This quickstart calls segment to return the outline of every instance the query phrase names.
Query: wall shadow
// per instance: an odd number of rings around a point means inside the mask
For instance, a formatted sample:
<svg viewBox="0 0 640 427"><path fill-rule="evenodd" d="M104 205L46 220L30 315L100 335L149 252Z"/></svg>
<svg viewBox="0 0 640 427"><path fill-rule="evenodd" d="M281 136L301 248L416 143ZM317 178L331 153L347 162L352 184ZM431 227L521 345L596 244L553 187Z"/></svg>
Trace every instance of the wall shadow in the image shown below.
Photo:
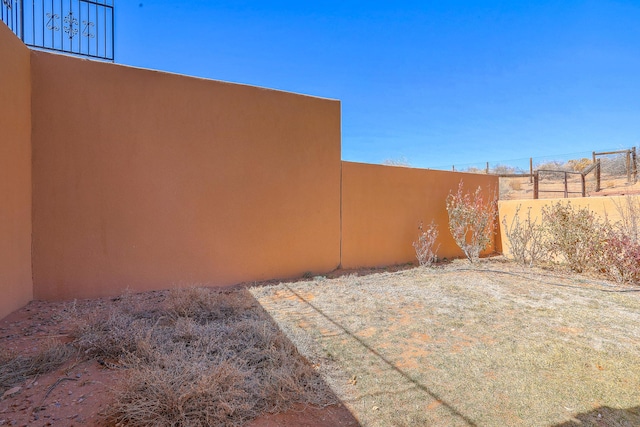
<svg viewBox="0 0 640 427"><path fill-rule="evenodd" d="M551 426L553 427L571 427L604 426L640 426L640 406L630 408L620 409L613 408L606 406L602 406L590 411L578 414L573 417L576 419Z"/></svg>

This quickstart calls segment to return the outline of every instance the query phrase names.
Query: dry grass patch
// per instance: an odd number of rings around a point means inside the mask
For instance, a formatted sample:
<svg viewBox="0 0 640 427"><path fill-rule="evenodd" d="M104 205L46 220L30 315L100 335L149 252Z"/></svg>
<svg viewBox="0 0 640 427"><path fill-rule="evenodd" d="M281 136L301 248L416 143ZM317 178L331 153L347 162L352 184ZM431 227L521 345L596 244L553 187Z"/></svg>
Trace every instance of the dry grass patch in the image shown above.
<svg viewBox="0 0 640 427"><path fill-rule="evenodd" d="M4 349L0 350L0 398L5 391L17 385L23 383L28 379L53 371L63 364L75 353L71 347L54 340L48 340L34 354L28 355L22 355L9 352Z"/></svg>
<svg viewBox="0 0 640 427"><path fill-rule="evenodd" d="M577 421L586 414L599 414L603 425L640 425L640 303L640 293L610 283L584 277L519 267L508 262L484 261L476 268L456 262L444 268L411 270L360 277L351 276L321 281L310 281L251 289L252 293L285 331L296 331L290 337L295 343L301 335L316 342L314 357L332 359L342 370L337 376L325 372L327 382L341 384L333 389L364 426L410 425L485 426L550 426Z"/></svg>
<svg viewBox="0 0 640 427"><path fill-rule="evenodd" d="M294 404L301 403L321 406L336 403L335 397L308 361L300 356L295 348L246 290L220 292L204 288L191 288L163 293L128 295L113 300L104 313L96 312L90 313L80 307L76 309L75 345L86 355L98 358L107 366L126 370L125 379L113 389L113 402L102 414L107 423L133 426L161 425L174 426L240 426L266 412L278 412L286 410Z"/></svg>

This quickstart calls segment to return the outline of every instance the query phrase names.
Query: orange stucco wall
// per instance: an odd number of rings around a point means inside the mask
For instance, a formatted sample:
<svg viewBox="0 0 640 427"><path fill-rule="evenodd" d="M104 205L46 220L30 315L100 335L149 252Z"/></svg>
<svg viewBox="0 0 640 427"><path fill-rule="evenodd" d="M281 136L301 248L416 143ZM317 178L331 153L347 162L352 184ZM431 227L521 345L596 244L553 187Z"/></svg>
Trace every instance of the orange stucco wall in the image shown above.
<svg viewBox="0 0 640 427"><path fill-rule="evenodd" d="M340 105L337 101L91 61L42 52L32 52L33 107L33 261L35 298L58 299L117 294L128 288L139 291L196 283L224 285L246 281L302 275L305 270L321 272L332 270L339 265L340 191Z"/></svg>
<svg viewBox="0 0 640 427"><path fill-rule="evenodd" d="M29 302L32 298L31 247L31 151L30 140L31 124L30 115L31 93L30 70L30 51L14 35L6 26L0 23L0 318Z"/></svg>
<svg viewBox="0 0 640 427"><path fill-rule="evenodd" d="M457 190L459 182L463 180L464 188L473 191L479 186L488 191L498 191L498 178L494 176L376 165L347 162L342 162L342 244L341 251L343 268L351 268L397 264L415 261L415 253L412 244L418 237L418 223L422 221L427 224L434 220L439 225L439 257L458 257L463 255L448 231L448 219L445 202L448 192Z"/></svg>

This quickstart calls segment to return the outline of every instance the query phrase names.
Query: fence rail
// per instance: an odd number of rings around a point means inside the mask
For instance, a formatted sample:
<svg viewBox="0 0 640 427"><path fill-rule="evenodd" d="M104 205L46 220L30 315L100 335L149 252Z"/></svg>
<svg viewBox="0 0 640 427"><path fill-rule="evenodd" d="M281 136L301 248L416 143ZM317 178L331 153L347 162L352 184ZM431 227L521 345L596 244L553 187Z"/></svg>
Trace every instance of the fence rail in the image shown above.
<svg viewBox="0 0 640 427"><path fill-rule="evenodd" d="M534 173L534 177L533 198L538 200L540 192L550 193L563 193L564 197L565 198L569 197L569 194L580 194L582 197L586 197L586 176L593 171L595 175L596 186L595 190L596 192L600 191L601 183L601 170L600 159L597 159L595 163L587 168L583 172L571 171L545 170L536 170ZM563 174L563 190L548 190L540 191L540 173L556 174ZM569 181L568 177L571 175L579 175L580 177L581 191L569 191L568 185Z"/></svg>
<svg viewBox="0 0 640 427"><path fill-rule="evenodd" d="M62 52L110 61L114 61L114 13L113 0L33 0L29 2L22 0L0 0L0 18L25 44L32 47Z"/></svg>

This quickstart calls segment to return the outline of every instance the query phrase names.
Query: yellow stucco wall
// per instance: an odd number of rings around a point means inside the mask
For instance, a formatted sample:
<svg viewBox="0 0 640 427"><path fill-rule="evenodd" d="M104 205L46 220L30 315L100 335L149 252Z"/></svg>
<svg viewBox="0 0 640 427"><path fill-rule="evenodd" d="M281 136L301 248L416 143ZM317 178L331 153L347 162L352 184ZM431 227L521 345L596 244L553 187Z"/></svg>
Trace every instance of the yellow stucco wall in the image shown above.
<svg viewBox="0 0 640 427"><path fill-rule="evenodd" d="M30 51L4 24L0 23L0 259L0 318L29 302L32 298L31 257L31 155L30 136L31 126L30 113L31 93L30 70Z"/></svg>
<svg viewBox="0 0 640 427"><path fill-rule="evenodd" d="M127 288L141 291L197 283L225 285L246 281L297 276L308 270L326 273L339 265L340 177L340 105L338 101L79 59L42 52L32 52L33 99L33 247L34 291L36 298L59 299L118 294Z"/></svg>
<svg viewBox="0 0 640 427"><path fill-rule="evenodd" d="M505 229L501 222L506 218L509 227L517 209L520 205L519 219L522 220L526 217L527 211L531 208L531 220L541 222L541 211L544 206L550 206L559 202L564 204L569 203L575 208L582 208L586 207L603 218L606 216L612 222L618 221L620 217L617 206L622 206L627 203L625 198L630 197L640 201L640 196L611 196L609 197L598 197L555 199L521 200L508 200L499 202L500 231L503 244L502 249L504 255L510 256L508 241Z"/></svg>
<svg viewBox="0 0 640 427"><path fill-rule="evenodd" d="M342 268L351 268L398 264L415 261L415 252L412 244L418 237L418 223L422 221L427 224L434 220L439 225L439 257L460 257L464 255L456 245L448 229L448 218L445 201L448 194L457 190L459 182L463 180L465 190L474 191L479 186L488 192L498 190L498 178L494 176L376 165L347 162L342 162Z"/></svg>

